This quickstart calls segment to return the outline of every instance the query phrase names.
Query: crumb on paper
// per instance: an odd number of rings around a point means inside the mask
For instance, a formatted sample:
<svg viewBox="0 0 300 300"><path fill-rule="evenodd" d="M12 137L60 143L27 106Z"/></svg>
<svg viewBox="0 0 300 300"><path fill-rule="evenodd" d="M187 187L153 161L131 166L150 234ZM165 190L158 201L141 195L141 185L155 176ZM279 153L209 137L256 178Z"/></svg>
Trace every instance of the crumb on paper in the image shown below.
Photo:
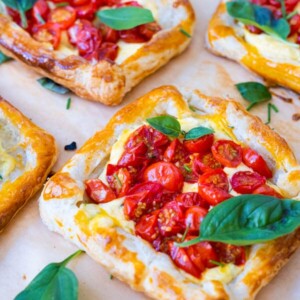
<svg viewBox="0 0 300 300"><path fill-rule="evenodd" d="M23 274L22 277L23 280L27 280L27 278L26 274Z"/></svg>

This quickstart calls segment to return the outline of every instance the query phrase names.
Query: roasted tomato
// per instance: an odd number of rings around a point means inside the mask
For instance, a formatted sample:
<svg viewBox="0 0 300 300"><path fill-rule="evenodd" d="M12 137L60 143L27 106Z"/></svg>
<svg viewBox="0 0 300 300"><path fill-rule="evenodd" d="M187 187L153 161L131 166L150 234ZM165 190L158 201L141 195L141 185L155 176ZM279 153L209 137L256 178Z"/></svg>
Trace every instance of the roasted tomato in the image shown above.
<svg viewBox="0 0 300 300"><path fill-rule="evenodd" d="M215 169L219 169L223 167L221 163L215 159L215 158L211 152L207 152L209 153L197 155L193 161L193 171L198 174L199 174L215 170Z"/></svg>
<svg viewBox="0 0 300 300"><path fill-rule="evenodd" d="M270 196L276 197L281 199L284 197L274 189L266 184L264 184L259 187L252 192L254 194L258 194Z"/></svg>
<svg viewBox="0 0 300 300"><path fill-rule="evenodd" d="M146 182L148 181L153 182L157 182L159 183L166 189L173 192L180 192L183 186L183 176L180 171L176 166L171 163L163 162L158 162L153 164L146 168L143 175L143 181Z"/></svg>
<svg viewBox="0 0 300 300"><path fill-rule="evenodd" d="M164 153L164 161L169 162L175 163L179 161L180 162L184 163L189 155L188 151L186 149L182 143L177 139L174 139L171 143L167 148Z"/></svg>
<svg viewBox="0 0 300 300"><path fill-rule="evenodd" d="M63 30L67 29L74 24L74 23L76 19L76 14L75 9L70 6L66 6L64 7L60 7L53 9L50 13L48 17L48 22L57 24Z"/></svg>
<svg viewBox="0 0 300 300"><path fill-rule="evenodd" d="M265 177L264 177L259 174L255 172L245 171L239 171L234 174L231 179L231 183L233 190L241 194L249 194L259 187L265 184L266 180Z"/></svg>
<svg viewBox="0 0 300 300"><path fill-rule="evenodd" d="M245 247L241 246L237 246L228 244L220 243L214 243L213 246L219 258L219 261L225 263L232 263L236 265L242 265L245 263L246 259L246 254Z"/></svg>
<svg viewBox="0 0 300 300"><path fill-rule="evenodd" d="M261 175L265 176L267 178L271 178L272 176L272 172L269 168L263 157L254 150L250 148L243 148L243 162L249 167L253 169L253 170Z"/></svg>
<svg viewBox="0 0 300 300"><path fill-rule="evenodd" d="M300 15L298 14L297 14L291 18L289 24L290 22L290 35L292 35L299 32L300 26Z"/></svg>
<svg viewBox="0 0 300 300"><path fill-rule="evenodd" d="M85 182L86 188L86 192L89 198L92 200L96 203L104 203L109 202L117 198L114 192L105 184L99 179L90 179Z"/></svg>
<svg viewBox="0 0 300 300"><path fill-rule="evenodd" d="M179 204L181 206L185 209L189 208L193 206L197 206L202 208L207 209L209 208L209 204L201 198L199 194L194 192L189 192L187 193L181 193L176 196L176 200Z"/></svg>
<svg viewBox="0 0 300 300"><path fill-rule="evenodd" d="M91 0L71 0L72 7L73 6L81 6L89 3Z"/></svg>
<svg viewBox="0 0 300 300"><path fill-rule="evenodd" d="M76 6L75 9L77 18L79 19L83 19L91 21L94 19L96 11L97 11L97 5L96 1L92 0L86 4L80 6Z"/></svg>
<svg viewBox="0 0 300 300"><path fill-rule="evenodd" d="M206 153L210 150L214 140L214 136L213 134L209 134L194 140L186 140L184 141L184 145L188 150L191 153Z"/></svg>
<svg viewBox="0 0 300 300"><path fill-rule="evenodd" d="M214 156L216 160L226 167L228 167L233 168L238 166L242 161L242 147L234 142L229 140L219 140L213 144L212 149L213 156Z"/></svg>
<svg viewBox="0 0 300 300"><path fill-rule="evenodd" d="M118 52L118 45L113 43L107 42L105 42L101 44L101 46L98 51L98 60L102 60L104 59L113 61L117 58Z"/></svg>
<svg viewBox="0 0 300 300"><path fill-rule="evenodd" d="M159 31L161 30L161 28L157 22L153 22L149 23L138 26L138 31L141 36L146 40L144 41L149 41L153 36L155 34Z"/></svg>
<svg viewBox="0 0 300 300"><path fill-rule="evenodd" d="M158 222L158 218L159 210L156 210L149 214L145 215L136 223L135 230L136 234L149 242L152 242L158 237L159 233Z"/></svg>
<svg viewBox="0 0 300 300"><path fill-rule="evenodd" d="M192 234L198 234L199 232L200 225L202 221L208 212L208 210L200 207L194 206L192 207L191 207L186 210L184 218L185 218L185 226L189 228L188 232Z"/></svg>
<svg viewBox="0 0 300 300"><path fill-rule="evenodd" d="M42 19L42 20L46 20L50 10L46 1L44 0L38 0L34 5L32 11L32 15L35 20L36 23L41 23L41 17Z"/></svg>
<svg viewBox="0 0 300 300"><path fill-rule="evenodd" d="M228 193L229 185L226 173L222 169L218 169L208 172L207 172L200 176L198 182L198 191L202 198L207 201L211 205L216 205L221 202L231 197L232 196Z"/></svg>
<svg viewBox="0 0 300 300"><path fill-rule="evenodd" d="M118 31L113 29L102 23L100 25L100 29L102 33L103 39L105 42L116 43L117 43L119 39L119 35Z"/></svg>
<svg viewBox="0 0 300 300"><path fill-rule="evenodd" d="M61 36L61 32L60 28L57 24L49 23L44 23L46 24L38 25L34 26L32 30L34 39L35 39L40 42L48 42L52 44L54 49L57 49L60 43Z"/></svg>

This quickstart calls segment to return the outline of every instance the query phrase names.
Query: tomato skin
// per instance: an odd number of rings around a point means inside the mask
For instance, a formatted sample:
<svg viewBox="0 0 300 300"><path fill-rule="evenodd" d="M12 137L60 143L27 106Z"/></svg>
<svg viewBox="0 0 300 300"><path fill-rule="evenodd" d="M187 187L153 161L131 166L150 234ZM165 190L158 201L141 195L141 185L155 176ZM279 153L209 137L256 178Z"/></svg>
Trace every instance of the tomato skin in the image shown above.
<svg viewBox="0 0 300 300"><path fill-rule="evenodd" d="M221 163L216 160L211 152L203 154L201 154L196 157L193 162L193 171L198 174L199 174L212 171L216 169L220 169L223 167Z"/></svg>
<svg viewBox="0 0 300 300"><path fill-rule="evenodd" d="M102 43L100 48L98 52L98 60L104 60L102 59L113 61L117 58L119 46L116 44L108 42L103 42L105 43Z"/></svg>
<svg viewBox="0 0 300 300"><path fill-rule="evenodd" d="M73 25L76 19L76 13L74 8L70 6L65 6L67 7L60 7L53 9L50 13L48 17L48 22L54 23L58 25L62 30L67 29Z"/></svg>
<svg viewBox="0 0 300 300"><path fill-rule="evenodd" d="M46 19L48 15L50 10L46 1L44 0L38 0L34 5L32 11L32 15L35 20L36 23L40 23L40 19L39 16L41 16L44 20Z"/></svg>
<svg viewBox="0 0 300 300"><path fill-rule="evenodd" d="M86 188L85 190L89 198L95 202L96 203L104 203L109 202L117 198L114 192L105 184L99 179L90 179L85 182Z"/></svg>
<svg viewBox="0 0 300 300"><path fill-rule="evenodd" d="M153 182L157 182L159 183L166 189L173 192L180 192L183 186L183 176L180 171L176 166L171 163L163 162L158 162L153 164L146 168L143 175L143 181L146 182L148 181Z"/></svg>
<svg viewBox="0 0 300 300"><path fill-rule="evenodd" d="M241 171L234 173L234 174L231 179L231 183L233 190L241 194L251 194L253 191L266 183L266 179L262 176L259 174L255 172L245 171Z"/></svg>
<svg viewBox="0 0 300 300"><path fill-rule="evenodd" d="M182 162L186 161L189 154L182 143L177 139L174 139L171 143L166 149L163 156L164 156L164 161L174 163L179 161Z"/></svg>
<svg viewBox="0 0 300 300"><path fill-rule="evenodd" d="M214 136L213 134L209 134L194 140L186 140L184 141L184 145L189 152L192 153L205 153L209 151L210 151L212 145L214 140Z"/></svg>
<svg viewBox="0 0 300 300"><path fill-rule="evenodd" d="M144 37L145 41L149 41L153 36L156 33L161 30L161 28L157 22L151 22L153 23L149 23L138 26L138 31L140 35Z"/></svg>
<svg viewBox="0 0 300 300"><path fill-rule="evenodd" d="M283 199L283 196L274 189L266 184L263 185L255 189L252 193L255 194L259 194L263 195L272 196L281 199Z"/></svg>
<svg viewBox="0 0 300 300"><path fill-rule="evenodd" d="M89 3L91 1L89 0L71 0L72 7L73 6L77 7L75 6L81 6Z"/></svg>
<svg viewBox="0 0 300 300"><path fill-rule="evenodd" d="M41 42L48 42L52 44L54 49L57 49L60 43L61 36L61 32L60 27L56 24L50 23L46 23L41 25L36 25L32 28L33 36L35 39Z"/></svg>
<svg viewBox="0 0 300 300"><path fill-rule="evenodd" d="M213 243L213 246L219 258L219 261L223 263L232 263L239 266L245 264L246 258L246 254L245 247L241 246L238 246L227 244L216 242L218 243Z"/></svg>
<svg viewBox="0 0 300 300"><path fill-rule="evenodd" d="M202 208L207 209L209 208L209 204L201 198L199 194L194 192L189 192L187 193L181 193L176 196L176 200L183 209L187 209L193 206L197 206Z"/></svg>
<svg viewBox="0 0 300 300"><path fill-rule="evenodd" d="M212 149L213 156L214 156L216 160L226 167L233 168L238 166L242 161L242 147L234 142L229 140L219 140L213 144Z"/></svg>
<svg viewBox="0 0 300 300"><path fill-rule="evenodd" d="M97 6L95 2L96 1L91 1L86 4L80 6L76 6L75 8L76 12L76 15L78 19L83 19L91 21L94 19L96 11L97 11Z"/></svg>
<svg viewBox="0 0 300 300"><path fill-rule="evenodd" d="M260 154L259 154L254 150L250 148L243 148L243 161L248 167L253 169L253 170L261 175L266 177L267 179L272 177L272 172L269 168L266 162Z"/></svg>
<svg viewBox="0 0 300 300"><path fill-rule="evenodd" d="M291 31L290 30L290 35L292 35L298 32L299 32L300 26L300 15L298 14L297 14L291 18L289 22L290 23L290 27Z"/></svg>
<svg viewBox="0 0 300 300"><path fill-rule="evenodd" d="M149 214L145 215L136 223L135 228L136 235L140 236L141 237L149 242L153 242L158 236L159 235L158 222L158 218L159 210L157 210Z"/></svg>
<svg viewBox="0 0 300 300"><path fill-rule="evenodd" d="M200 225L204 218L208 212L209 211L205 209L200 207L194 206L192 207L191 207L186 210L184 218L185 218L185 226L190 228L189 229L188 232L192 234L198 234L199 232Z"/></svg>
<svg viewBox="0 0 300 300"><path fill-rule="evenodd" d="M100 29L102 33L103 37L104 42L117 43L119 39L119 35L118 31L111 28L104 24L100 24Z"/></svg>

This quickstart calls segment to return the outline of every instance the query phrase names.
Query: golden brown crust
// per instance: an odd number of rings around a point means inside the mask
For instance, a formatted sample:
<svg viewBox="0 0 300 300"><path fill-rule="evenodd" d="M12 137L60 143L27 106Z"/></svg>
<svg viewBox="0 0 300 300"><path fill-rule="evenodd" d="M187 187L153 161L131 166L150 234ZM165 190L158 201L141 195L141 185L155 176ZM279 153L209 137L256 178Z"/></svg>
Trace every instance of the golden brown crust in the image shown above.
<svg viewBox="0 0 300 300"><path fill-rule="evenodd" d="M134 235L131 222L125 226L114 212L122 208L122 199L99 205L85 203L84 186L85 179L99 177L104 168L113 145L118 139L124 129L132 130L143 124L146 118L164 114L170 114L182 120L197 120L202 124L209 124L217 134L221 133L242 144L248 144L262 153L269 165L274 167L274 183L288 195L300 195L299 177L292 182L287 182L288 174L300 169L292 152L284 140L257 118L252 116L238 103L205 96L198 91L182 94L172 86L165 86L154 90L119 111L102 131L97 132L57 174L47 183L40 199L40 208L42 219L50 229L60 233L83 249L97 261L109 270L113 275L129 284L132 288L145 293L154 299L252 299L262 286L269 282L298 246L298 232L265 244L256 245L250 248L249 255L245 266L240 267L232 279L228 268L229 279L218 279L205 272L200 280L190 276L176 267L167 255L157 252L145 241ZM276 150L280 146L283 152L283 158L278 159ZM197 113L192 112L189 108L189 104L197 108ZM115 202L113 210L110 205Z"/></svg>
<svg viewBox="0 0 300 300"><path fill-rule="evenodd" d="M195 21L194 13L191 5L188 0L170 0L164 3L167 8L167 3L174 11L172 17L179 20L175 26L160 31L148 42L119 65L104 60L94 63L87 61L79 56L71 55L67 55L61 52L52 50L49 44L41 43L35 40L25 31L14 23L6 16L0 14L0 50L7 55L14 58L44 76L48 77L71 90L79 96L88 100L100 102L107 105L116 105L121 102L125 94L129 91L144 78L154 72L172 58L182 52L188 45L191 39L182 34L178 29L183 28L188 32L192 34Z"/></svg>
<svg viewBox="0 0 300 300"><path fill-rule="evenodd" d="M233 26L234 22L228 21L232 18L227 14L225 4L226 1L223 0L218 7L211 20L210 19L207 35L207 46L214 54L228 58L237 61L252 71L258 74L272 83L275 83L289 88L299 93L300 91L300 68L297 60L294 64L287 62L281 62L270 59L261 54L257 48L246 41L243 36L237 34Z"/></svg>
<svg viewBox="0 0 300 300"><path fill-rule="evenodd" d="M24 164L21 168L21 174L12 180L6 180L4 177L0 191L0 230L2 230L12 218L42 186L56 159L57 152L54 138L43 130L35 125L10 104L1 98L0 99L1 122L2 121L6 122L9 127L13 129L15 134L21 141L17 147L24 149ZM11 141L6 140L1 142L3 147ZM3 130L0 126L0 131ZM14 138L11 136L7 138Z"/></svg>

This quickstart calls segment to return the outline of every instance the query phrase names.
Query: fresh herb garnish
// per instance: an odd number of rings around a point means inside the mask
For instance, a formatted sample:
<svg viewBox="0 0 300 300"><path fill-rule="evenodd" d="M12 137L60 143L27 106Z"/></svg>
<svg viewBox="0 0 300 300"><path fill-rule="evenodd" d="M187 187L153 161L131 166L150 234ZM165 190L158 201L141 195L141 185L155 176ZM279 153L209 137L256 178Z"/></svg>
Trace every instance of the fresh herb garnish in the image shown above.
<svg viewBox="0 0 300 300"><path fill-rule="evenodd" d="M290 32L290 26L287 20L283 18L276 19L273 15L272 11L264 7L257 5L253 4L248 1L238 0L226 2L227 13L228 12L230 16L237 20L246 25L252 25L260 29L266 33L272 36L282 40L286 40Z"/></svg>
<svg viewBox="0 0 300 300"><path fill-rule="evenodd" d="M67 151L73 151L77 149L77 145L75 141L74 140L71 144L67 145L65 145L64 150Z"/></svg>
<svg viewBox="0 0 300 300"><path fill-rule="evenodd" d="M190 228L190 224L188 224L181 239L181 241L182 243L185 239L187 235Z"/></svg>
<svg viewBox="0 0 300 300"><path fill-rule="evenodd" d="M191 105L189 105L189 109L194 112L198 111L197 110L197 108Z"/></svg>
<svg viewBox="0 0 300 300"><path fill-rule="evenodd" d="M37 12L35 13L38 20L40 24L45 24L46 23L42 16L41 16L39 12Z"/></svg>
<svg viewBox="0 0 300 300"><path fill-rule="evenodd" d="M68 2L61 2L59 3L55 3L55 6L58 7L64 7L70 5Z"/></svg>
<svg viewBox="0 0 300 300"><path fill-rule="evenodd" d="M250 102L250 104L247 108L248 111L256 105L256 104L268 101L272 98L272 96L267 87L260 83L256 82L244 82L235 85L241 95L246 101Z"/></svg>
<svg viewBox="0 0 300 300"><path fill-rule="evenodd" d="M180 28L179 31L184 35L189 38L193 37L187 32L187 31L182 28Z"/></svg>
<svg viewBox="0 0 300 300"><path fill-rule="evenodd" d="M125 30L130 29L143 24L154 22L155 20L152 13L149 9L139 7L129 6L127 7L123 7L110 9L98 10L97 15L101 22L113 29L118 30Z"/></svg>
<svg viewBox="0 0 300 300"><path fill-rule="evenodd" d="M2 0L3 3L7 6L18 11L20 14L21 19L22 27L27 28L28 24L27 23L26 12L33 7L33 6L37 0Z"/></svg>
<svg viewBox="0 0 300 300"><path fill-rule="evenodd" d="M46 266L30 283L23 291L16 296L14 300L23 300L28 299L32 300L49 299L66 300L64 299L73 300L78 300L78 281L74 273L69 269L65 267L70 261L83 252L84 251L79 250L67 258L63 261L58 263L52 263Z"/></svg>
<svg viewBox="0 0 300 300"><path fill-rule="evenodd" d="M0 181L4 179L3 178L1 174L0 177Z"/></svg>
<svg viewBox="0 0 300 300"><path fill-rule="evenodd" d="M271 121L271 114L272 110L277 113L279 112L279 110L274 104L270 103L268 103L268 118L266 123L264 124L269 124Z"/></svg>
<svg viewBox="0 0 300 300"><path fill-rule="evenodd" d="M193 172L192 171L192 170L188 165L184 164L183 166L185 170L189 173Z"/></svg>
<svg viewBox="0 0 300 300"><path fill-rule="evenodd" d="M287 16L286 8L285 4L285 0L278 0L276 1L280 2L281 6L281 10L283 18L285 18L286 20Z"/></svg>
<svg viewBox="0 0 300 300"><path fill-rule="evenodd" d="M71 98L70 96L67 100L66 109L69 110L71 105Z"/></svg>
<svg viewBox="0 0 300 300"><path fill-rule="evenodd" d="M123 185L118 175L116 174L118 173L114 173L113 176L116 180L118 184L119 187L121 188Z"/></svg>
<svg viewBox="0 0 300 300"><path fill-rule="evenodd" d="M171 137L178 137L182 134L185 140L189 140L196 139L215 132L212 129L200 126L192 129L188 132L182 131L181 126L177 119L175 117L167 115L163 115L163 116L154 117L154 118L147 119L147 121L152 127L166 135L167 135Z"/></svg>
<svg viewBox="0 0 300 300"><path fill-rule="evenodd" d="M0 64L1 64L7 61L11 60L11 58L7 56L3 53L0 51Z"/></svg>
<svg viewBox="0 0 300 300"><path fill-rule="evenodd" d="M224 265L225 267L225 264L214 260L209 260L209 263L219 266L223 267Z"/></svg>
<svg viewBox="0 0 300 300"><path fill-rule="evenodd" d="M43 77L37 80L41 85L42 86L47 89L56 93L63 94L65 94L71 91L67 88L59 84L58 84L52 80L46 77Z"/></svg>
<svg viewBox="0 0 300 300"><path fill-rule="evenodd" d="M200 236L195 239L176 245L180 247L186 247L202 241L213 241L236 245L251 245L272 240L288 234L292 232L300 226L300 201L288 199L284 200L269 196L252 194L254 195L242 195L231 198L219 204L209 211L203 220L200 226Z"/></svg>
<svg viewBox="0 0 300 300"><path fill-rule="evenodd" d="M113 275L110 275L110 280L113 280L114 279Z"/></svg>

